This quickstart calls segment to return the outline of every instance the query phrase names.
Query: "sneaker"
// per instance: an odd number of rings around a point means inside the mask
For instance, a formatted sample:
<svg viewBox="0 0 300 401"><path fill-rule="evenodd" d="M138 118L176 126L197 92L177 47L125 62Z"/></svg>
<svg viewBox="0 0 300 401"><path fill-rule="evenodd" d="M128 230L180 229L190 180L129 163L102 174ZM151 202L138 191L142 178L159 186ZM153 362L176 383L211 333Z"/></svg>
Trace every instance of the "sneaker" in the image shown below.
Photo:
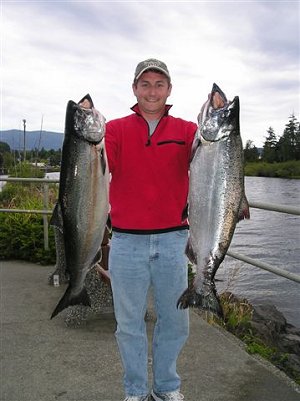
<svg viewBox="0 0 300 401"><path fill-rule="evenodd" d="M151 397L150 400L153 401L182 401L184 400L184 396L177 390L172 392L162 393L157 394L152 390L150 397Z"/></svg>
<svg viewBox="0 0 300 401"><path fill-rule="evenodd" d="M147 401L148 399L148 395L146 396L130 396L126 397L124 401Z"/></svg>

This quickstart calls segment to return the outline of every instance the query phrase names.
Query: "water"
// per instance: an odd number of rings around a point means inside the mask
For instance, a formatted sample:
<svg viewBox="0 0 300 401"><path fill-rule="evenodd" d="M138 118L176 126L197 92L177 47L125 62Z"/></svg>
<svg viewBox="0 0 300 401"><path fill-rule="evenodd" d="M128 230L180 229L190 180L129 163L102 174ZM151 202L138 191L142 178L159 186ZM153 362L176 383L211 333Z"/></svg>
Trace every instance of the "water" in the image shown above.
<svg viewBox="0 0 300 401"><path fill-rule="evenodd" d="M251 208L251 219L239 222L236 229L230 248L231 252L236 252L297 274L300 273L299 263L300 249L300 217L281 213ZM227 290L247 299L254 304L261 304L272 303L283 313L288 322L300 328L300 284L227 256L217 272L216 278L224 281L217 283L218 291ZM300 206L300 180L257 177L246 177L245 182L247 197L249 201L264 202L283 205Z"/></svg>

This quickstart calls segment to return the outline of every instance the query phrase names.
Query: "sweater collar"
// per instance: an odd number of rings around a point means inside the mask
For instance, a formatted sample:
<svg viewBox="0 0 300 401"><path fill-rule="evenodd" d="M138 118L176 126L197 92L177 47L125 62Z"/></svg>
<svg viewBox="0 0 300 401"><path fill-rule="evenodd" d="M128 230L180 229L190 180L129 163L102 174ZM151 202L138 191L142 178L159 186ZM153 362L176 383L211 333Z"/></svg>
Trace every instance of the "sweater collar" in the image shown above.
<svg viewBox="0 0 300 401"><path fill-rule="evenodd" d="M135 105L131 107L131 110L135 112L137 115L141 116L141 113L137 102ZM170 105L166 104L165 107L165 111L163 116L167 116L169 113L169 111L172 106L173 105Z"/></svg>

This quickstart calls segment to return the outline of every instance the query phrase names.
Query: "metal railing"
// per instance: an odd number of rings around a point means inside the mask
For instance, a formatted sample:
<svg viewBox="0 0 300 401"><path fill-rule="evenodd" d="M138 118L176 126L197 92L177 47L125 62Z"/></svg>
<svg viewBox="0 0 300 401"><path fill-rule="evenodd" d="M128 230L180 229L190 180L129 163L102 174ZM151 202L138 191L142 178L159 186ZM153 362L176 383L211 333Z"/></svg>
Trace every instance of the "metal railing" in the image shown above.
<svg viewBox="0 0 300 401"><path fill-rule="evenodd" d="M48 220L47 216L52 214L53 211L48 209L49 205L49 184L54 183L59 183L59 179L54 179L26 178L22 178L8 177L6 178L0 177L0 181L14 182L37 183L44 183L43 190L43 209L39 210L33 209L34 210L24 209L0 209L0 212L11 213L17 213L38 214L42 214L43 218L44 245L44 249L47 250L49 249L49 238L48 234L49 228Z"/></svg>
<svg viewBox="0 0 300 401"><path fill-rule="evenodd" d="M53 211L48 209L49 205L49 184L54 183L59 183L59 179L20 178L7 177L7 178L0 177L0 181L17 182L26 182L43 183L44 185L43 205L44 209L42 210L10 209L0 209L0 212L11 213L28 213L41 214L43 215L44 237L44 245L45 249L49 249L48 230L48 221L47 216L52 214ZM226 255L244 262L251 265L255 266L291 280L300 283L300 275L290 272L280 268L269 265L268 264L246 256L228 250ZM290 214L295 215L300 215L300 208L298 207L289 206L257 202L249 202L249 206L253 208Z"/></svg>
<svg viewBox="0 0 300 401"><path fill-rule="evenodd" d="M226 255L239 260L260 268L266 270L275 274L289 279L296 282L300 283L300 275L293 273L257 260L228 250ZM249 202L249 206L253 208L284 213L295 215L300 215L300 208L298 207L289 206L273 204L258 202Z"/></svg>

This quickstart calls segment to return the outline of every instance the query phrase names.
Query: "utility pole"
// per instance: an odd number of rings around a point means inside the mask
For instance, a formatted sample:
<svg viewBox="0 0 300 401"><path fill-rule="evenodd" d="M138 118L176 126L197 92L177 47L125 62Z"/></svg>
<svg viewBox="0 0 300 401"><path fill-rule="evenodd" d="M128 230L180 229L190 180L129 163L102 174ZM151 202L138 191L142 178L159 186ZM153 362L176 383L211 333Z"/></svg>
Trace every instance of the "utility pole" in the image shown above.
<svg viewBox="0 0 300 401"><path fill-rule="evenodd" d="M23 160L25 163L26 159L26 119L23 119L24 135L24 141L23 156Z"/></svg>

